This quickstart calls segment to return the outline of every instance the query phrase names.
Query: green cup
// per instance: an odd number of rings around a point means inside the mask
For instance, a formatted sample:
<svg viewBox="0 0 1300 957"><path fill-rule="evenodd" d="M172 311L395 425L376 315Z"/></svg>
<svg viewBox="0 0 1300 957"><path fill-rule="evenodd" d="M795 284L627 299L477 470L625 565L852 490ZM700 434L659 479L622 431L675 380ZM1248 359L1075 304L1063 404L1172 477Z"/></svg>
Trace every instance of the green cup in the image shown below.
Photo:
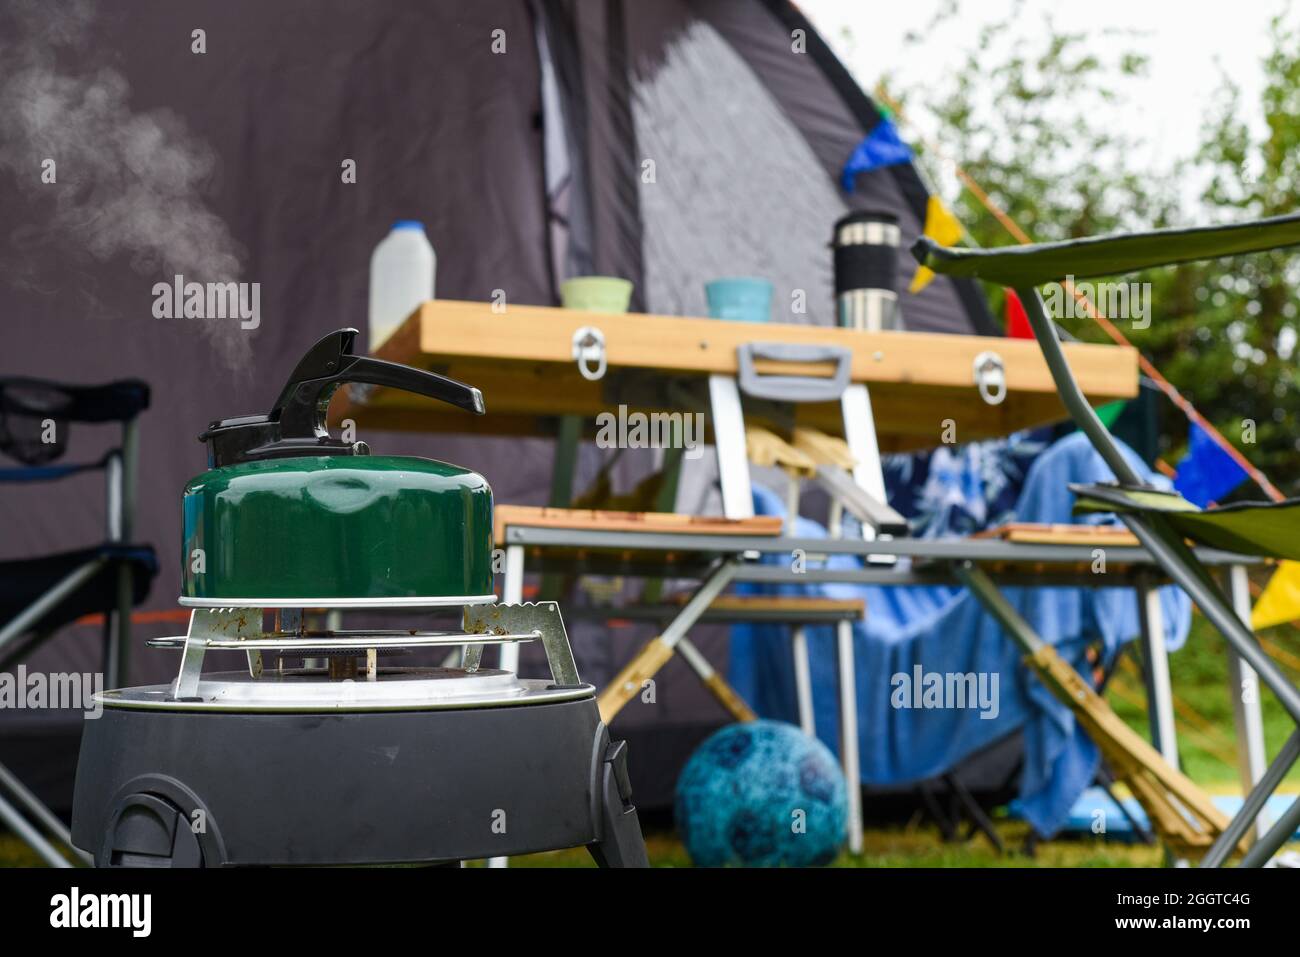
<svg viewBox="0 0 1300 957"><path fill-rule="evenodd" d="M618 314L628 312L634 283L620 277L588 276L568 279L561 284L561 300L564 308L570 309Z"/></svg>

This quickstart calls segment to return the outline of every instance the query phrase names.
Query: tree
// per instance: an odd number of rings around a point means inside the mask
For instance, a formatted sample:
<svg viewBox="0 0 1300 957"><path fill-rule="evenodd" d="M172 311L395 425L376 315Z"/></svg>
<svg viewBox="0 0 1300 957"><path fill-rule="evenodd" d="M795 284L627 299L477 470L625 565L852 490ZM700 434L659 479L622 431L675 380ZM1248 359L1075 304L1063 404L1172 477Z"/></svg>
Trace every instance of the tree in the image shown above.
<svg viewBox="0 0 1300 957"><path fill-rule="evenodd" d="M935 119L943 152L957 162L1016 223L1038 242L1111 232L1275 215L1300 210L1300 37L1285 12L1271 22L1272 51L1264 63L1266 83L1261 103L1269 133L1256 139L1241 118L1239 90L1225 77L1215 102L1208 106L1201 150L1169 169L1133 168L1140 142L1117 131L1107 118L1125 107L1123 81L1147 69L1139 38L1124 31L1089 33L1060 30L1050 15L1027 30L1020 6L1008 18L983 25L960 61L925 87L893 92L905 115L917 103ZM1286 251L1155 271L1121 280L1150 282L1152 314L1148 329L1128 321L1116 324L1186 397L1280 487L1300 491L1300 440L1294 428L1300 406L1299 380L1292 366L1296 346L1300 256ZM1016 241L978 197L945 175L945 162L918 146L919 156L978 246L1005 245ZM1162 445L1166 459L1175 460L1186 442L1187 420L1168 402L1162 408ZM1061 324L1077 337L1089 341L1110 341L1092 320L1063 318ZM1209 176L1200 201L1189 204L1178 189L1183 176ZM936 25L960 15L954 2L940 13ZM912 56L924 56L925 37L912 38ZM1003 291L990 287L989 299L1000 308ZM1255 444L1243 444L1249 422L1254 422ZM1247 482L1240 494L1258 497L1260 491Z"/></svg>
<svg viewBox="0 0 1300 957"><path fill-rule="evenodd" d="M1300 489L1300 437L1295 430L1300 412L1300 393L1295 365L1300 303L1300 254L1291 249L1205 264L1193 271L1196 279L1162 368L1229 437L1240 444L1245 421L1257 423L1256 443L1239 447L1289 495ZM1265 82L1260 102L1267 132L1257 138L1242 117L1240 89L1225 76L1216 104L1208 116L1198 160L1211 174L1202 201L1211 219L1226 221L1281 215L1300 211L1300 36L1288 9L1270 22L1271 49L1263 63Z"/></svg>

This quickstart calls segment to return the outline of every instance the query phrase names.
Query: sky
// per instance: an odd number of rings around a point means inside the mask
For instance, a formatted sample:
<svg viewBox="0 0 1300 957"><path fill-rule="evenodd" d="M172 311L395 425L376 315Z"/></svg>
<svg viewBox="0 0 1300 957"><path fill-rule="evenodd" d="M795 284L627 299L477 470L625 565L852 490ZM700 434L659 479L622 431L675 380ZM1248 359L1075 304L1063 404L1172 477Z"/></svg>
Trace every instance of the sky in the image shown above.
<svg viewBox="0 0 1300 957"><path fill-rule="evenodd" d="M1113 118L1122 129L1147 140L1138 163L1167 168L1175 160L1191 156L1196 149L1204 110L1225 73L1240 86L1248 120L1258 133L1264 125L1256 103L1262 86L1261 62L1268 50L1267 27L1269 19L1287 4L1283 0L1051 0L1023 0L1024 21L1033 26L1050 10L1061 29L1095 31L1099 53L1109 43L1149 55L1148 75L1122 86L1131 104ZM870 91L885 72L893 73L908 89L920 88L947 56L956 61L972 42L979 25L1006 17L1015 0L959 0L962 21L948 23L928 39L926 48L935 54L925 62L910 62L901 42L908 31L923 31L944 0L795 0L864 88ZM926 137L942 142L942 131L927 125L914 106L908 113ZM1108 27L1135 31L1121 42L1105 34Z"/></svg>

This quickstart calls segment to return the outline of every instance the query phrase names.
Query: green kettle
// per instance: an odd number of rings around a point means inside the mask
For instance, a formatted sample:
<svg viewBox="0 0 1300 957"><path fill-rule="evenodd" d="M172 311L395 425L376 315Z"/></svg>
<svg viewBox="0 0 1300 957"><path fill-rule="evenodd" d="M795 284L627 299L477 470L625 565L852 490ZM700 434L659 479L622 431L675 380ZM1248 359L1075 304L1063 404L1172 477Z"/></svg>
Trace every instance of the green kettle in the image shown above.
<svg viewBox="0 0 1300 957"><path fill-rule="evenodd" d="M440 375L351 353L359 331L348 327L321 338L298 362L270 413L214 421L199 437L208 447L208 471L187 482L183 499L182 604L193 607L343 607L464 605L492 601L492 492L482 475L438 460L372 454L364 442L349 443L330 436L324 420L331 395L346 383L396 388L438 399L479 415L485 411L480 390Z"/></svg>

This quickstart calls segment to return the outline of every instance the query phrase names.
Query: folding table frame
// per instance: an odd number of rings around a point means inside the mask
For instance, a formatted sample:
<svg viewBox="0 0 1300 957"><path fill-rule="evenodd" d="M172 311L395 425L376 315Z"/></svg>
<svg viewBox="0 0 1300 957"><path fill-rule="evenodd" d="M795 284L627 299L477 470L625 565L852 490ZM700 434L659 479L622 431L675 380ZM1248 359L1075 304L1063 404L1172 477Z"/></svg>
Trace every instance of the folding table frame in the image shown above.
<svg viewBox="0 0 1300 957"><path fill-rule="evenodd" d="M630 678L626 668L610 685L631 681L634 692L660 669L727 584L741 581L780 584L843 582L899 586L967 583L980 604L1003 624L1023 635L1029 627L1017 616L1007 620L1005 599L979 567L1042 566L1056 571L998 572L999 584L1028 586L1067 585L1094 587L1130 586L1138 590L1144 637L1163 634L1156 600L1148 600L1160 569L1157 556L1141 545L1106 546L1105 572L1092 573L1096 547L1077 544L1036 544L977 538L864 540L801 538L787 536L709 535L535 527L523 524L505 526L506 571L502 590L507 599L521 594L527 554L532 553L533 571L547 573L692 577L700 581L692 597L659 635L672 638L666 654L642 662ZM839 625L837 652L840 676L841 760L851 796L859 779L856 683L843 679L854 674L852 628ZM1160 747L1164 754L1175 754L1172 704L1162 641L1145 643L1150 670L1165 677L1160 693L1149 700L1152 728L1166 727ZM815 563L821 555L848 554L865 558L880 554L913 559L910 564L866 564L859 569L809 567L795 572L788 559L798 550ZM1196 549L1199 562L1234 570L1254 559L1210 549ZM1233 698L1238 722L1259 725L1258 702L1243 701L1238 693ZM850 805L850 835L860 848L861 808L856 802ZM1229 854L1260 811L1257 806L1228 847ZM755 561L758 555L779 555L788 560L777 565ZM1249 786L1264 770L1251 765ZM1249 616L1249 596L1235 614ZM667 553L677 558L667 565L654 557Z"/></svg>
<svg viewBox="0 0 1300 957"><path fill-rule="evenodd" d="M688 601L654 639L645 650L616 675L599 695L602 719L608 722L664 666L674 653L679 653L699 679L738 717L753 717L752 711L735 694L687 636L687 632L706 616L710 607L728 585L741 579L746 566L742 559L717 557ZM841 740L855 743L859 740L856 683L843 677L855 675L853 628L855 616L836 615L832 623L836 631L836 656L839 675L839 727ZM814 736L811 676L805 627L812 622L806 614L785 614L783 623L792 626L792 650L801 727L807 733ZM859 786L860 770L857 746L842 748L841 761L846 781L850 849L854 854L862 851L862 817Z"/></svg>

